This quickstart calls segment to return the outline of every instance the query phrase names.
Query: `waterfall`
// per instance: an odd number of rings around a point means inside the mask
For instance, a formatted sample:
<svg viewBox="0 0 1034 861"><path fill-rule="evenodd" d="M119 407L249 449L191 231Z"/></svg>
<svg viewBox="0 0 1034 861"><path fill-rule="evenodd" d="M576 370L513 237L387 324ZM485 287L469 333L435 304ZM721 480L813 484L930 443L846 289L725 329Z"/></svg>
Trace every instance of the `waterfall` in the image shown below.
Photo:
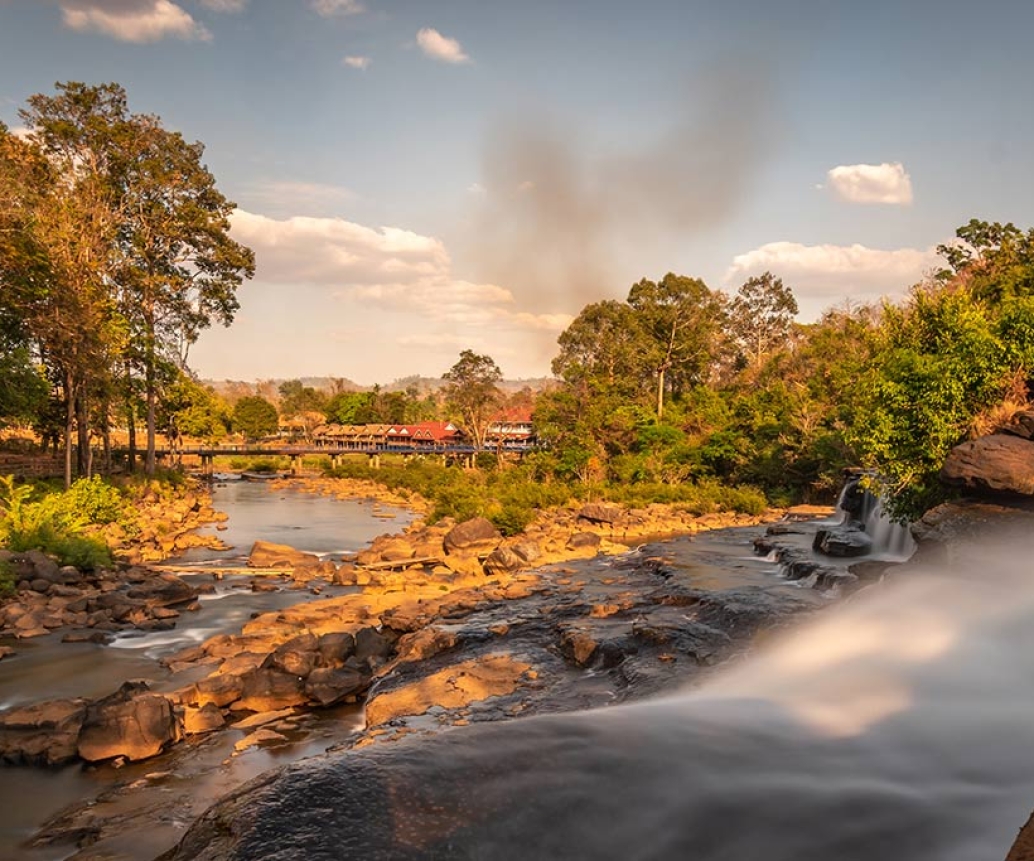
<svg viewBox="0 0 1034 861"><path fill-rule="evenodd" d="M839 528L845 530L862 530L871 538L871 547L866 555L883 559L904 560L910 557L916 547L908 525L895 522L888 514L883 505L881 497L874 493L862 481L876 477L871 471L853 470L847 473L847 478L838 498L836 508L843 513Z"/></svg>

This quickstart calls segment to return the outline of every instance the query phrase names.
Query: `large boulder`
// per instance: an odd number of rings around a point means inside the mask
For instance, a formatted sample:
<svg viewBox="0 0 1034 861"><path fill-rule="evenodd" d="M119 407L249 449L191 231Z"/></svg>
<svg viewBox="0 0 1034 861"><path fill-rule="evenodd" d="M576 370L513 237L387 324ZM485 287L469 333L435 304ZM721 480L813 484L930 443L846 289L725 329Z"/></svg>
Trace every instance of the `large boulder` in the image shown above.
<svg viewBox="0 0 1034 861"><path fill-rule="evenodd" d="M501 534L490 521L483 517L477 517L459 524L450 530L445 536L443 542L446 553L465 552L475 552L480 549L494 548L502 538Z"/></svg>
<svg viewBox="0 0 1034 861"><path fill-rule="evenodd" d="M1009 423L1001 430L1005 433L1014 435L1029 440L1034 439L1034 410L1025 410L1014 414Z"/></svg>
<svg viewBox="0 0 1034 861"><path fill-rule="evenodd" d="M150 607L167 607L190 602L196 599L198 595L198 590L176 575L171 573L163 573L150 576L143 582L133 586L126 593L127 597L143 601Z"/></svg>
<svg viewBox="0 0 1034 861"><path fill-rule="evenodd" d="M941 478L946 484L979 494L1007 493L1034 496L1034 442L1018 436L1003 434L996 434L963 443L950 452L941 471Z"/></svg>
<svg viewBox="0 0 1034 861"><path fill-rule="evenodd" d="M247 563L249 567L262 568L301 568L318 566L320 562L319 557L314 554L301 551L289 546L260 540L254 543Z"/></svg>
<svg viewBox="0 0 1034 861"><path fill-rule="evenodd" d="M588 503L581 508L578 513L578 518L588 521L595 524L613 525L620 520L624 513L622 509L618 506L599 503Z"/></svg>
<svg viewBox="0 0 1034 861"><path fill-rule="evenodd" d="M231 709L258 712L273 711L303 704L306 700L304 689L304 681L301 677L271 668L260 668L247 673L242 677L243 685L240 699L233 704Z"/></svg>
<svg viewBox="0 0 1034 861"><path fill-rule="evenodd" d="M165 747L181 739L181 728L170 701L163 696L150 692L145 682L126 682L116 693L95 702L87 708L78 740L78 753L82 759L93 762L123 756L134 762L159 754Z"/></svg>
<svg viewBox="0 0 1034 861"><path fill-rule="evenodd" d="M319 668L310 673L305 684L305 692L310 700L321 706L330 706L362 691L369 683L370 677L354 669L348 668Z"/></svg>
<svg viewBox="0 0 1034 861"><path fill-rule="evenodd" d="M0 759L6 762L37 764L52 766L63 764L75 759L77 752L77 742L88 704L85 699L67 699L45 702L11 709L0 715Z"/></svg>

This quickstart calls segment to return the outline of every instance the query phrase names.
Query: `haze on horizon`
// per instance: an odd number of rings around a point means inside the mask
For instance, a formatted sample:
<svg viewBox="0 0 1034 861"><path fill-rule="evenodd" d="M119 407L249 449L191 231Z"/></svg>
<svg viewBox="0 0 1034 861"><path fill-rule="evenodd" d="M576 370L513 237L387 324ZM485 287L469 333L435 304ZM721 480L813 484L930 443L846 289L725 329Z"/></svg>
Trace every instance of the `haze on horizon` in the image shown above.
<svg viewBox="0 0 1034 861"><path fill-rule="evenodd" d="M831 305L901 295L937 263L934 248L972 217L1034 225L1034 172L1024 144L1034 136L1034 115L1023 108L1034 61L1026 45L1034 8L1001 0L978 7L955 2L738 2L720 10L704 2L508 2L388 0L0 0L0 119L16 129L26 97L68 80L123 83L134 111L159 114L167 126L202 142L220 188L239 205L232 231L257 252L258 275L239 290L241 308L232 328L207 331L191 353L191 365L203 378L244 380L335 375L368 385L414 374L437 377L467 348L492 355L509 378L546 376L557 336L585 303L624 296L633 281L675 270L733 292L748 277L770 269L795 291L806 321Z"/></svg>

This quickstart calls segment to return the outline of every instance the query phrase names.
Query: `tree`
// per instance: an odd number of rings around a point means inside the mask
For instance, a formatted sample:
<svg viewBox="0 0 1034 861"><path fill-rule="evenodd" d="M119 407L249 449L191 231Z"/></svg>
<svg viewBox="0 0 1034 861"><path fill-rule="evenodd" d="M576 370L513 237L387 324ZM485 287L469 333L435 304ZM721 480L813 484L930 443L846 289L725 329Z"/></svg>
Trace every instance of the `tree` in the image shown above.
<svg viewBox="0 0 1034 861"><path fill-rule="evenodd" d="M586 306L558 338L559 352L552 362L553 373L578 390L584 398L593 391L631 398L637 397L644 379L653 371L646 362L649 351L648 335L639 318L628 304L611 299Z"/></svg>
<svg viewBox="0 0 1034 861"><path fill-rule="evenodd" d="M278 414L275 406L263 397L257 396L247 396L239 399L234 408L233 417L233 425L235 430L243 434L247 440L254 440L276 432L278 428Z"/></svg>
<svg viewBox="0 0 1034 861"><path fill-rule="evenodd" d="M493 359L486 355L479 355L468 349L462 351L458 360L442 378L447 381L446 392L446 403L460 415L464 426L473 439L475 447L482 448L493 416L498 407L501 394L497 384L502 380L502 373Z"/></svg>
<svg viewBox="0 0 1034 861"><path fill-rule="evenodd" d="M305 386L298 379L282 382L279 387L280 403L280 413L286 417L292 417L307 412L324 413L327 407L328 399L324 393L312 387Z"/></svg>
<svg viewBox="0 0 1034 861"><path fill-rule="evenodd" d="M668 388L676 392L705 379L715 357L724 317L723 297L709 290L702 280L668 273L659 283L643 279L631 288L627 302L634 310L651 340L647 358L657 379L657 418L662 419L665 393Z"/></svg>
<svg viewBox="0 0 1034 861"><path fill-rule="evenodd" d="M741 287L732 303L728 317L730 334L751 367L757 370L766 355L776 348L786 343L792 330L794 318L798 312L798 304L791 290L778 278L766 271L762 275L750 278Z"/></svg>
<svg viewBox="0 0 1034 861"><path fill-rule="evenodd" d="M1001 224L973 219L956 230L957 242L939 245L937 251L946 260L949 268L938 273L939 280L943 283L964 284L977 297L997 303L1009 298L1016 298L1034 295L1034 229L1023 231L1011 223Z"/></svg>
<svg viewBox="0 0 1034 861"><path fill-rule="evenodd" d="M214 178L201 161L203 147L163 128L157 116L129 114L125 90L115 83L94 87L72 82L58 85L56 96L34 95L21 115L54 175L56 209L41 240L48 251L54 284L66 282L79 303L67 316L100 344L89 355L108 353L100 366L122 370L126 391L136 371L143 372L146 409L148 473L154 471L156 409L163 368L184 366L188 347L213 321L229 325L237 309L235 290L255 270L253 253L229 238L229 216L235 206L216 189ZM84 416L87 388L81 380L70 378L66 384ZM81 441L85 421L79 420Z"/></svg>
<svg viewBox="0 0 1034 861"><path fill-rule="evenodd" d="M226 437L232 422L232 413L227 403L210 388L204 386L185 374L180 374L179 379L166 388L160 403L157 415L158 428L171 439L186 436L214 444Z"/></svg>

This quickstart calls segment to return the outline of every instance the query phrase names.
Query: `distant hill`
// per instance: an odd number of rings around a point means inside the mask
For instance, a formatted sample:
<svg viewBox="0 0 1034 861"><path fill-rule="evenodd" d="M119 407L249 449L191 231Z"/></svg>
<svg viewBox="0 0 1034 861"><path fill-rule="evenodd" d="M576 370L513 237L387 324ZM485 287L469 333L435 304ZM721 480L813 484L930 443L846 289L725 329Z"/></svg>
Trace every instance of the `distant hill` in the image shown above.
<svg viewBox="0 0 1034 861"><path fill-rule="evenodd" d="M223 380L201 380L202 384L209 386L219 395L234 400L245 395L258 394L275 399L279 385L293 378L277 378L253 381ZM375 387L361 385L347 378L324 377L300 377L302 385L331 393L339 392L370 391ZM444 379L410 375L380 386L382 390L387 392L404 391L413 386L421 395L435 391L445 386ZM502 380L499 388L508 393L514 393L527 388L534 392L542 391L556 382L550 377Z"/></svg>

